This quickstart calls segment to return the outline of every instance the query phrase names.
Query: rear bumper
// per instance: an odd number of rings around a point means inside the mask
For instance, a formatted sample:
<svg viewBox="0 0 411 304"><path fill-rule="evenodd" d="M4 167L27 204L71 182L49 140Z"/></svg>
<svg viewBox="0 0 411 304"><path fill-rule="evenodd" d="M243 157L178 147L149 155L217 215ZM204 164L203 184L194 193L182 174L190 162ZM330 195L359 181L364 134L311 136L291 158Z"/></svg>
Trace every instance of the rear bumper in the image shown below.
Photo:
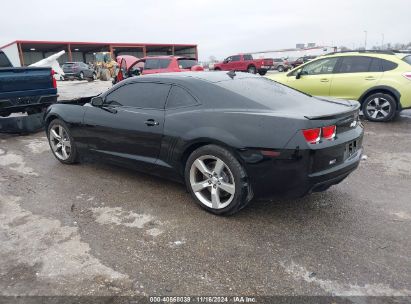
<svg viewBox="0 0 411 304"><path fill-rule="evenodd" d="M7 115L11 113L21 112L25 112L32 109L39 109L47 107L52 104L57 102L58 94L52 94L54 95L33 96L21 97L8 99L4 100L0 100L0 115Z"/></svg>
<svg viewBox="0 0 411 304"><path fill-rule="evenodd" d="M357 151L341 163L311 174L310 172L314 163L312 151L308 150L303 151L299 151L299 155L295 157L295 151L286 150L280 151L283 159L267 158L260 155L260 161L256 161L258 152L251 156L249 155L244 159L246 168L253 191L256 198L265 198L284 197L295 198L304 196L312 192L324 191L329 187L339 183L358 167L363 150L361 146ZM361 142L362 138L357 138ZM249 160L254 160L252 164Z"/></svg>

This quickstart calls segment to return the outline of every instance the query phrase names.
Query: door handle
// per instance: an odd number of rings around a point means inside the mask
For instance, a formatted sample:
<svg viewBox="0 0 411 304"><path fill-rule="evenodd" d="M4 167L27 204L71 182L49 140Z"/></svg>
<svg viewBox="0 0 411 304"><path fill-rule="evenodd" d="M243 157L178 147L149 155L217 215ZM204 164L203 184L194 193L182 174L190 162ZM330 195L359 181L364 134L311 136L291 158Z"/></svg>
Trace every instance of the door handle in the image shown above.
<svg viewBox="0 0 411 304"><path fill-rule="evenodd" d="M376 78L372 76L368 76L370 77L366 77L365 80L375 80Z"/></svg>
<svg viewBox="0 0 411 304"><path fill-rule="evenodd" d="M147 119L149 120L145 121L145 124L148 126L155 126L159 125L159 122L158 122L153 119Z"/></svg>
<svg viewBox="0 0 411 304"><path fill-rule="evenodd" d="M329 79L324 79L326 78L319 80L322 82L329 82Z"/></svg>

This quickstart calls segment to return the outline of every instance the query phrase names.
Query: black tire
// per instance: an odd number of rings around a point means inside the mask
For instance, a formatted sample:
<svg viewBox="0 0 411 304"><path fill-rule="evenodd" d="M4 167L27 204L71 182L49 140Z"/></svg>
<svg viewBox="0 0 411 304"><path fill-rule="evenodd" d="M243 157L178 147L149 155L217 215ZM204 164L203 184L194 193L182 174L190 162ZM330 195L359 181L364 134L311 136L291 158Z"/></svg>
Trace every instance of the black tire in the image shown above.
<svg viewBox="0 0 411 304"><path fill-rule="evenodd" d="M392 120L396 116L397 112L397 103L394 97L388 94L383 93L374 93L370 95L363 101L362 106L363 115L367 120L375 122L386 122Z"/></svg>
<svg viewBox="0 0 411 304"><path fill-rule="evenodd" d="M214 71L221 71L221 69L219 68L215 68Z"/></svg>
<svg viewBox="0 0 411 304"><path fill-rule="evenodd" d="M277 67L277 71L279 72L283 72L284 71L284 67L281 65Z"/></svg>
<svg viewBox="0 0 411 304"><path fill-rule="evenodd" d="M59 119L53 119L47 127L47 136L50 148L51 148L53 154L56 158L58 160L62 163L65 164L73 164L78 162L78 154L75 142L74 141L69 129L66 123L63 121ZM55 151L53 149L50 133L53 127L55 127L56 126L62 126L67 134L71 144L70 154L68 158L66 159L62 159L57 156Z"/></svg>
<svg viewBox="0 0 411 304"><path fill-rule="evenodd" d="M257 73L260 73L258 74L262 76L266 75L267 71L265 70L261 70Z"/></svg>
<svg viewBox="0 0 411 304"><path fill-rule="evenodd" d="M204 209L216 215L231 215L237 212L246 206L253 196L251 187L248 181L246 172L244 168L234 156L233 154L223 147L215 145L207 145L197 149L188 157L185 168L185 181L188 190L197 204ZM227 199L228 205L224 206L223 200L221 200L222 203L221 208L212 208L203 203L196 195L192 187L191 179L192 173L197 167L192 163L204 157L214 157L222 161L225 167L224 168L232 178L230 185L234 186L235 191L232 195L222 190L216 185L217 189L216 190L220 198L228 195L231 199ZM210 185L197 192L198 193L205 192L205 195L209 191L210 198L214 186ZM206 181L211 184L211 176L209 178L199 172L196 173L200 173L201 179L200 183L206 183ZM214 164L208 163L212 168ZM223 183L224 182L223 177L220 177ZM215 171L210 169L211 174ZM222 171L221 176L225 173ZM204 159L204 164L207 162Z"/></svg>
<svg viewBox="0 0 411 304"><path fill-rule="evenodd" d="M256 71L256 67L251 65L252 66L250 66L247 68L247 72L252 74L256 74L257 70Z"/></svg>

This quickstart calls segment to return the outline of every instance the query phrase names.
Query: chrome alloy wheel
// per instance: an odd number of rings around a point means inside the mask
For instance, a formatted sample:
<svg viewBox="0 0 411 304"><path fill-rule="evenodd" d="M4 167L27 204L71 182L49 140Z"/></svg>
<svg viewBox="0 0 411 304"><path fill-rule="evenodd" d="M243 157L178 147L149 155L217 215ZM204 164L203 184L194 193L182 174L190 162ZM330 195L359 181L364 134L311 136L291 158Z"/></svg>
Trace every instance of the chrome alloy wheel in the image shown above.
<svg viewBox="0 0 411 304"><path fill-rule="evenodd" d="M54 154L60 159L62 160L66 160L70 157L71 151L71 142L67 132L64 128L64 127L58 124L56 124L51 127L49 135L49 142Z"/></svg>
<svg viewBox="0 0 411 304"><path fill-rule="evenodd" d="M391 110L391 105L385 98L381 97L376 97L368 102L366 109L368 116L375 119L383 119L387 117L390 114Z"/></svg>
<svg viewBox="0 0 411 304"><path fill-rule="evenodd" d="M190 171L190 185L195 195L200 201L201 203L210 208L215 209L221 209L227 207L233 200L235 192L235 181L232 173L228 166L219 158L211 155L203 155L195 160L191 166Z"/></svg>

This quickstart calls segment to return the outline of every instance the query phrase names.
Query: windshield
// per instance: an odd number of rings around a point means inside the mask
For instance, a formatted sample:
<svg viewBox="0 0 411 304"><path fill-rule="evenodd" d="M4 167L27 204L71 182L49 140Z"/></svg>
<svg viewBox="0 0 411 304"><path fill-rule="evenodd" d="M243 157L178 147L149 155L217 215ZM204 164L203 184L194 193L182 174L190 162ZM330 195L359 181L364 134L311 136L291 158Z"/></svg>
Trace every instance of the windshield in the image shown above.
<svg viewBox="0 0 411 304"><path fill-rule="evenodd" d="M180 69L189 69L194 66L198 65L198 62L194 59L178 59L178 64Z"/></svg>

